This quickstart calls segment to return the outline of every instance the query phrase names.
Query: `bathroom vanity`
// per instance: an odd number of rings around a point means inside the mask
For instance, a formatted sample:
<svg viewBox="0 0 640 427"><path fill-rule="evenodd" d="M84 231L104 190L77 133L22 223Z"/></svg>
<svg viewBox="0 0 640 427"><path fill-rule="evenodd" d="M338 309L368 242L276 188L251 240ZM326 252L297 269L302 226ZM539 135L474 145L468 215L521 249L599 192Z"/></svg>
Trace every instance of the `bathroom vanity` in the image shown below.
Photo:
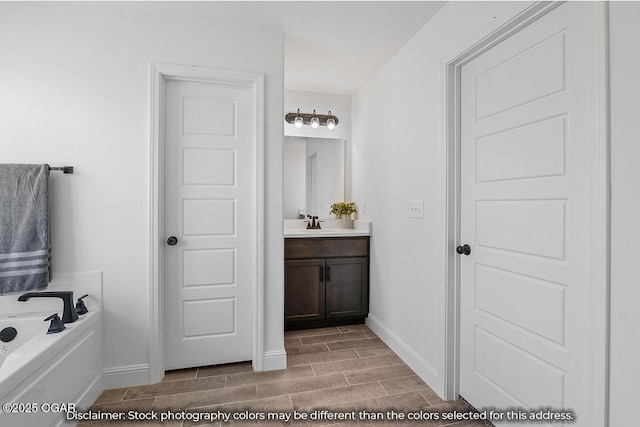
<svg viewBox="0 0 640 427"><path fill-rule="evenodd" d="M369 230L335 230L314 231L296 230L285 234L284 252L285 256L285 329L289 330L363 323L368 313L369 297Z"/></svg>

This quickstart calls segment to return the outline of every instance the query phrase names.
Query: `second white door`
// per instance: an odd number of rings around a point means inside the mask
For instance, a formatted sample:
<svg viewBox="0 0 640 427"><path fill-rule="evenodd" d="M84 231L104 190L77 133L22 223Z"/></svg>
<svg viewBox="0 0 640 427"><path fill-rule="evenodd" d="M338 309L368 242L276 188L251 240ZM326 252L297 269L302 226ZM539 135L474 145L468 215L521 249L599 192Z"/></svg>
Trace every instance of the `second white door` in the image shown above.
<svg viewBox="0 0 640 427"><path fill-rule="evenodd" d="M590 331L590 243L592 195L591 188L592 145L589 133L590 105L588 5L581 2L567 2L462 67L461 83L461 242L471 245L470 256L461 255L460 394L476 407L573 410L579 425L589 425Z"/></svg>
<svg viewBox="0 0 640 427"><path fill-rule="evenodd" d="M256 260L256 215L257 193L255 100L252 89L213 83L167 80L165 88L165 198L164 202L166 241L164 253L165 337L165 369L174 369L248 360L252 358L253 295Z"/></svg>

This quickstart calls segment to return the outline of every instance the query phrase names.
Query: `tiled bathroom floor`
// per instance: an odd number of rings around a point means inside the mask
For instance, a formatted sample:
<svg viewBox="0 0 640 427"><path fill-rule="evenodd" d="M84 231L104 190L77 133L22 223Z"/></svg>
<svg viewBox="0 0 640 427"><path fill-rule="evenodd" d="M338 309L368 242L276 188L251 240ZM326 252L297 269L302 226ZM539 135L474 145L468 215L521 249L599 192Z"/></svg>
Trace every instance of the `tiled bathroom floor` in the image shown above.
<svg viewBox="0 0 640 427"><path fill-rule="evenodd" d="M389 421L388 411L408 413L440 413L450 411L469 412L462 402L444 402L388 347L365 325L348 326L285 332L285 342L288 358L288 369L268 372L253 372L250 362L197 368L167 372L163 381L157 384L104 391L92 407L91 411L127 413L133 411L145 414L190 411L237 413L248 413L303 414L311 417L318 410L326 410L332 413L356 413L356 421L345 422L328 420L319 421L291 419L287 422L259 421L230 421L230 425L337 426L390 426L399 425L472 427L486 425L481 422L427 421ZM81 424L93 426L151 426L155 425L185 427L196 424L190 420L169 422L103 421ZM366 417L385 415L382 421L361 420L361 410ZM199 425L220 427L227 424L201 422Z"/></svg>

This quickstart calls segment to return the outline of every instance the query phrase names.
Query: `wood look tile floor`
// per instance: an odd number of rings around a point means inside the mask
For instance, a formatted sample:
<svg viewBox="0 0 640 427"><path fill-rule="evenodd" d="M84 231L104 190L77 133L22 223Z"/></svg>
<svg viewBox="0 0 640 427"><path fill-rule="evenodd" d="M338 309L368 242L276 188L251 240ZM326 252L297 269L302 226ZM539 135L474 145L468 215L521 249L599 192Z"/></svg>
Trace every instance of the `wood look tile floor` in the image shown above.
<svg viewBox="0 0 640 427"><path fill-rule="evenodd" d="M388 347L365 325L346 326L285 332L285 346L288 358L288 367L284 370L264 372L253 372L250 362L187 369L167 372L162 382L156 384L118 389L105 390L90 409L95 412L124 413L131 411L147 414L172 412L245 413L305 414L309 416L322 410L332 413L355 413L356 421L323 420L255 421L204 422L195 423L191 420L157 421L97 421L80 423L89 426L152 426L157 425L183 427L197 425L221 427L226 425L241 426L249 425L316 426L393 426L398 425L475 427L486 426L482 421L457 422L441 419L437 421L391 421L386 414L382 420L361 419L360 412L369 417L381 416L389 411L408 413L434 413L469 412L463 402L444 402Z"/></svg>

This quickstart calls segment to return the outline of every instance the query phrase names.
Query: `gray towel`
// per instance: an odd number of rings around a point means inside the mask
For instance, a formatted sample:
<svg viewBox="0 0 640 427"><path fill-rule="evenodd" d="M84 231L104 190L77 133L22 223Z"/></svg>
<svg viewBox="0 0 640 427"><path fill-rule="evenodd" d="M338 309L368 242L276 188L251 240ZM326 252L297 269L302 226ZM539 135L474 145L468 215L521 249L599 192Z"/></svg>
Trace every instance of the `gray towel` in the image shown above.
<svg viewBox="0 0 640 427"><path fill-rule="evenodd" d="M50 279L49 256L50 247L49 230L49 213L48 190L49 165L9 164L0 164L0 295L45 289Z"/></svg>

